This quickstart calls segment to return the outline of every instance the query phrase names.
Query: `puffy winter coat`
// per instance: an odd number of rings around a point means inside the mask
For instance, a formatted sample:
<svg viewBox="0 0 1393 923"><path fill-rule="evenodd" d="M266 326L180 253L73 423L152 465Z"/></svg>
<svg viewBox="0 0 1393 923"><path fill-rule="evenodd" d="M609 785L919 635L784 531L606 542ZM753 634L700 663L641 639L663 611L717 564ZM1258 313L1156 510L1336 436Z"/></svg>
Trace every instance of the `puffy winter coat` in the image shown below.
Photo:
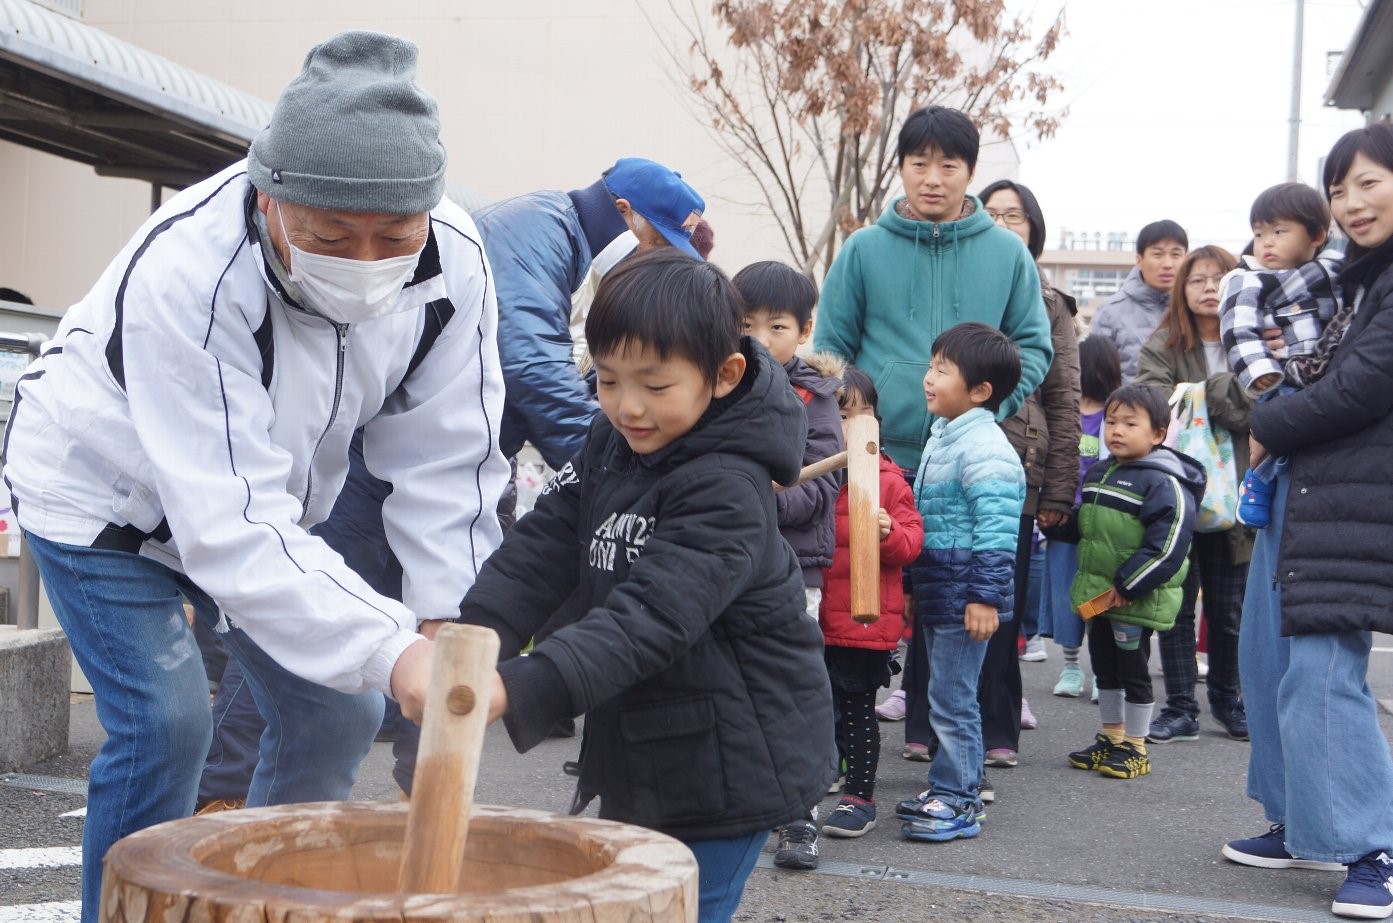
<svg viewBox="0 0 1393 923"><path fill-rule="evenodd" d="M780 532L796 552L806 587L823 587L823 569L831 564L835 542L835 510L840 473L833 472L777 493L776 502ZM841 383L839 379L795 355L783 368L804 406L808 428L808 436L803 453L803 464L808 465L836 454L844 449L840 413L835 394Z"/></svg>
<svg viewBox="0 0 1393 923"><path fill-rule="evenodd" d="M831 693L818 626L805 616L804 588L794 554L778 533L771 479L787 484L798 475L806 433L802 405L781 368L758 343L744 339L749 366L737 390L713 404L696 427L656 453L636 456L604 416L597 417L584 452L560 472L486 565L460 608L464 621L490 626L500 633L510 711L504 721L519 751L539 744L558 718L586 714L577 800L601 799L600 816L657 829L686 840L741 836L801 818L836 775ZM525 657L513 657L546 621L556 628Z"/></svg>
<svg viewBox="0 0 1393 923"><path fill-rule="evenodd" d="M856 622L851 615L849 494L844 485L836 501L836 548L830 568L826 571L819 618L826 645L890 651L896 648L903 634L903 569L920 555L924 536L924 524L915 505L913 494L898 466L886 456L881 455L879 481L880 507L885 509L892 522L891 532L880 543L879 619L871 623Z"/></svg>
<svg viewBox="0 0 1393 923"><path fill-rule="evenodd" d="M572 296L590 268L592 255L573 200L566 192L539 191L507 199L476 211L474 215L495 275L499 308L498 347L506 384L506 398L500 440L505 454L513 455L529 440L553 469L562 467L582 447L597 406L573 360L569 323Z"/></svg>
<svg viewBox="0 0 1393 923"><path fill-rule="evenodd" d="M1089 335L1099 335L1113 342L1119 350L1124 383L1132 381L1137 375L1139 354L1143 345L1156 329L1169 303L1169 294L1151 287L1144 282L1139 268L1134 267L1125 279L1122 287L1099 306L1090 325Z"/></svg>
<svg viewBox="0 0 1393 923"><path fill-rule="evenodd" d="M1281 583L1282 634L1369 630L1393 633L1393 462L1393 282L1393 266L1377 276L1359 296L1358 308L1323 377L1303 390L1257 404L1252 413L1252 431L1257 440L1274 455L1291 457L1290 485L1277 578Z"/></svg>
<svg viewBox="0 0 1393 923"><path fill-rule="evenodd" d="M989 411L979 406L952 420L936 419L917 474L914 489L916 504L924 522L923 552L911 567L916 617L941 624L962 620L968 603L983 604L995 607L1002 622L1012 619L1015 552L1025 491L1024 472L1013 448Z"/></svg>
<svg viewBox="0 0 1393 923"><path fill-rule="evenodd" d="M1074 608L1113 587L1130 603L1105 613L1108 618L1161 631L1173 628L1180 606L1196 512L1204 490L1205 474L1197 462L1162 445L1141 460L1123 463L1113 459L1101 460L1090 469L1082 488L1083 502L1072 521L1079 537L1078 570L1071 587L1071 602Z"/></svg>

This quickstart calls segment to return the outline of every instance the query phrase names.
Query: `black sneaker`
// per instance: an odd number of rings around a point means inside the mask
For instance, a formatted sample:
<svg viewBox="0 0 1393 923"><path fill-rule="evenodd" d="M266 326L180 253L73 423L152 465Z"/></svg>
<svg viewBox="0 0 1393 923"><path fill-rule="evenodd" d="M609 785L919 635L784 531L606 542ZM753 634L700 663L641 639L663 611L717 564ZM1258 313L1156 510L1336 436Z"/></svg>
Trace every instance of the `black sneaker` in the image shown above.
<svg viewBox="0 0 1393 923"><path fill-rule="evenodd" d="M1070 765L1083 770L1097 770L1110 753L1113 745L1110 739L1104 733L1098 733L1092 746L1079 751L1071 752L1067 758Z"/></svg>
<svg viewBox="0 0 1393 923"><path fill-rule="evenodd" d="M1153 743L1164 743L1174 741L1192 741L1198 739L1199 725L1198 719L1176 709L1164 708L1156 720L1151 723L1146 740Z"/></svg>
<svg viewBox="0 0 1393 923"><path fill-rule="evenodd" d="M773 861L776 866L787 869L804 870L816 869L819 862L818 839L818 830L814 823L805 820L790 823L778 830L779 839Z"/></svg>
<svg viewBox="0 0 1393 923"><path fill-rule="evenodd" d="M1109 754L1098 767L1098 771L1101 775L1129 780L1150 773L1149 756L1129 741L1125 740L1117 744L1114 744Z"/></svg>
<svg viewBox="0 0 1393 923"><path fill-rule="evenodd" d="M1234 740L1245 741L1249 740L1249 731L1245 708L1242 702L1238 701L1229 706L1217 706L1213 708L1213 716L1225 729L1229 737Z"/></svg>
<svg viewBox="0 0 1393 923"><path fill-rule="evenodd" d="M993 803L996 799L996 793L993 785L984 774L980 780L978 797L981 802L986 803Z"/></svg>

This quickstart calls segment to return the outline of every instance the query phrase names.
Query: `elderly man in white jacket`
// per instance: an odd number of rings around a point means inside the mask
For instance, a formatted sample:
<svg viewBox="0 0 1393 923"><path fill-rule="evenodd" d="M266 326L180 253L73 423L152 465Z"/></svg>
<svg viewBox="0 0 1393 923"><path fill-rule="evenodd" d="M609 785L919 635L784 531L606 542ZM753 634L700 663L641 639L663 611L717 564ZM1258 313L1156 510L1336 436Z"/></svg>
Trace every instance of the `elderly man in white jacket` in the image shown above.
<svg viewBox="0 0 1393 923"><path fill-rule="evenodd" d="M429 672L431 621L453 617L479 566L500 541L494 509L509 469L496 443L503 392L495 339L496 298L482 246L470 216L443 198L445 167L436 102L415 83L416 48L389 35L342 33L312 50L244 161L176 196L145 223L84 299L67 312L57 335L19 383L5 442L5 480L56 612L93 687L107 741L92 765L84 846L83 920L96 919L102 857L114 840L143 827L191 813L211 728L206 679L181 599L218 629L252 685L268 724L249 805L346 798L381 719L383 692L417 718ZM345 478L350 437L361 425L367 466L394 488L383 509L387 537L404 570L403 603L376 594L308 529L328 516Z"/></svg>

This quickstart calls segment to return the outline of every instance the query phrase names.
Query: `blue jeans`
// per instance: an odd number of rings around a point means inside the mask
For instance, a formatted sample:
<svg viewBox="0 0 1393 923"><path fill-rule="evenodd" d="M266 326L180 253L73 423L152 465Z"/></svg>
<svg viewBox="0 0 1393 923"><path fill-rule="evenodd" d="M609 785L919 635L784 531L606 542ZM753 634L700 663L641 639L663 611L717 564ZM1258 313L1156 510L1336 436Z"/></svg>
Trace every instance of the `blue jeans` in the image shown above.
<svg viewBox="0 0 1393 923"><path fill-rule="evenodd" d="M1072 605L1070 595L1071 585L1078 568L1078 552L1077 545L1059 541L1048 541L1045 550L1044 582L1041 593L1040 633L1052 636L1058 645L1068 648L1082 648L1084 636L1084 622Z"/></svg>
<svg viewBox="0 0 1393 923"><path fill-rule="evenodd" d="M1287 824L1286 843L1291 854L1307 859L1350 863L1371 852L1393 848L1393 757L1378 723L1377 704L1366 682L1372 636L1368 631L1307 634L1282 637L1278 556L1290 479L1283 473L1276 479L1269 527L1258 531L1250 567L1239 638L1240 671L1251 738L1247 795L1262 804L1268 822Z"/></svg>
<svg viewBox="0 0 1393 923"><path fill-rule="evenodd" d="M928 695L931 725L938 742L937 754L928 772L928 787L936 798L960 811L975 803L983 766L984 754L978 693L978 681L987 647L987 641L974 641L969 637L961 620L945 623L931 623L920 617L916 626L918 637L925 646L929 670Z"/></svg>
<svg viewBox="0 0 1393 923"><path fill-rule="evenodd" d="M728 838L684 841L694 854L699 868L699 908L698 923L728 923L738 907L748 878L756 863L762 847L769 835L766 830L754 834Z"/></svg>
<svg viewBox="0 0 1393 923"><path fill-rule="evenodd" d="M211 736L212 718L202 657L181 605L186 598L207 626L219 618L214 602L187 578L155 561L128 552L59 544L28 533L23 536L34 556L50 600L78 662L93 687L98 718L108 736L91 766L83 847L82 921L92 923L98 916L102 861L113 842L140 829L191 814ZM382 696L374 692L348 696L296 677L277 665L238 629L219 636L242 669L268 725L261 739L261 758L247 798L250 806L347 798L382 717Z"/></svg>

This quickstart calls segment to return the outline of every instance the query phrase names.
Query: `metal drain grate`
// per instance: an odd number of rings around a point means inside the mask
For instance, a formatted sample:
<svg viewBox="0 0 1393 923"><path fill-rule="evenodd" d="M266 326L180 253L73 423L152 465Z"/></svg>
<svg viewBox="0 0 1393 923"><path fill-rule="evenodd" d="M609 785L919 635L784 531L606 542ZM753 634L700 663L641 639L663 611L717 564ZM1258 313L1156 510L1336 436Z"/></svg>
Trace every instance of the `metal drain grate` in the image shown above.
<svg viewBox="0 0 1393 923"><path fill-rule="evenodd" d="M87 780L17 773L0 774L0 785L17 788L86 796L88 787Z"/></svg>
<svg viewBox="0 0 1393 923"><path fill-rule="evenodd" d="M948 873L832 861L823 861L816 870L797 874L818 874L858 878L1019 897L1030 897L1118 906L1153 911L1199 914L1271 921L1275 923L1328 923L1330 916L1323 912L1178 895L1170 895L975 875ZM757 867L775 870L770 853L760 855Z"/></svg>

